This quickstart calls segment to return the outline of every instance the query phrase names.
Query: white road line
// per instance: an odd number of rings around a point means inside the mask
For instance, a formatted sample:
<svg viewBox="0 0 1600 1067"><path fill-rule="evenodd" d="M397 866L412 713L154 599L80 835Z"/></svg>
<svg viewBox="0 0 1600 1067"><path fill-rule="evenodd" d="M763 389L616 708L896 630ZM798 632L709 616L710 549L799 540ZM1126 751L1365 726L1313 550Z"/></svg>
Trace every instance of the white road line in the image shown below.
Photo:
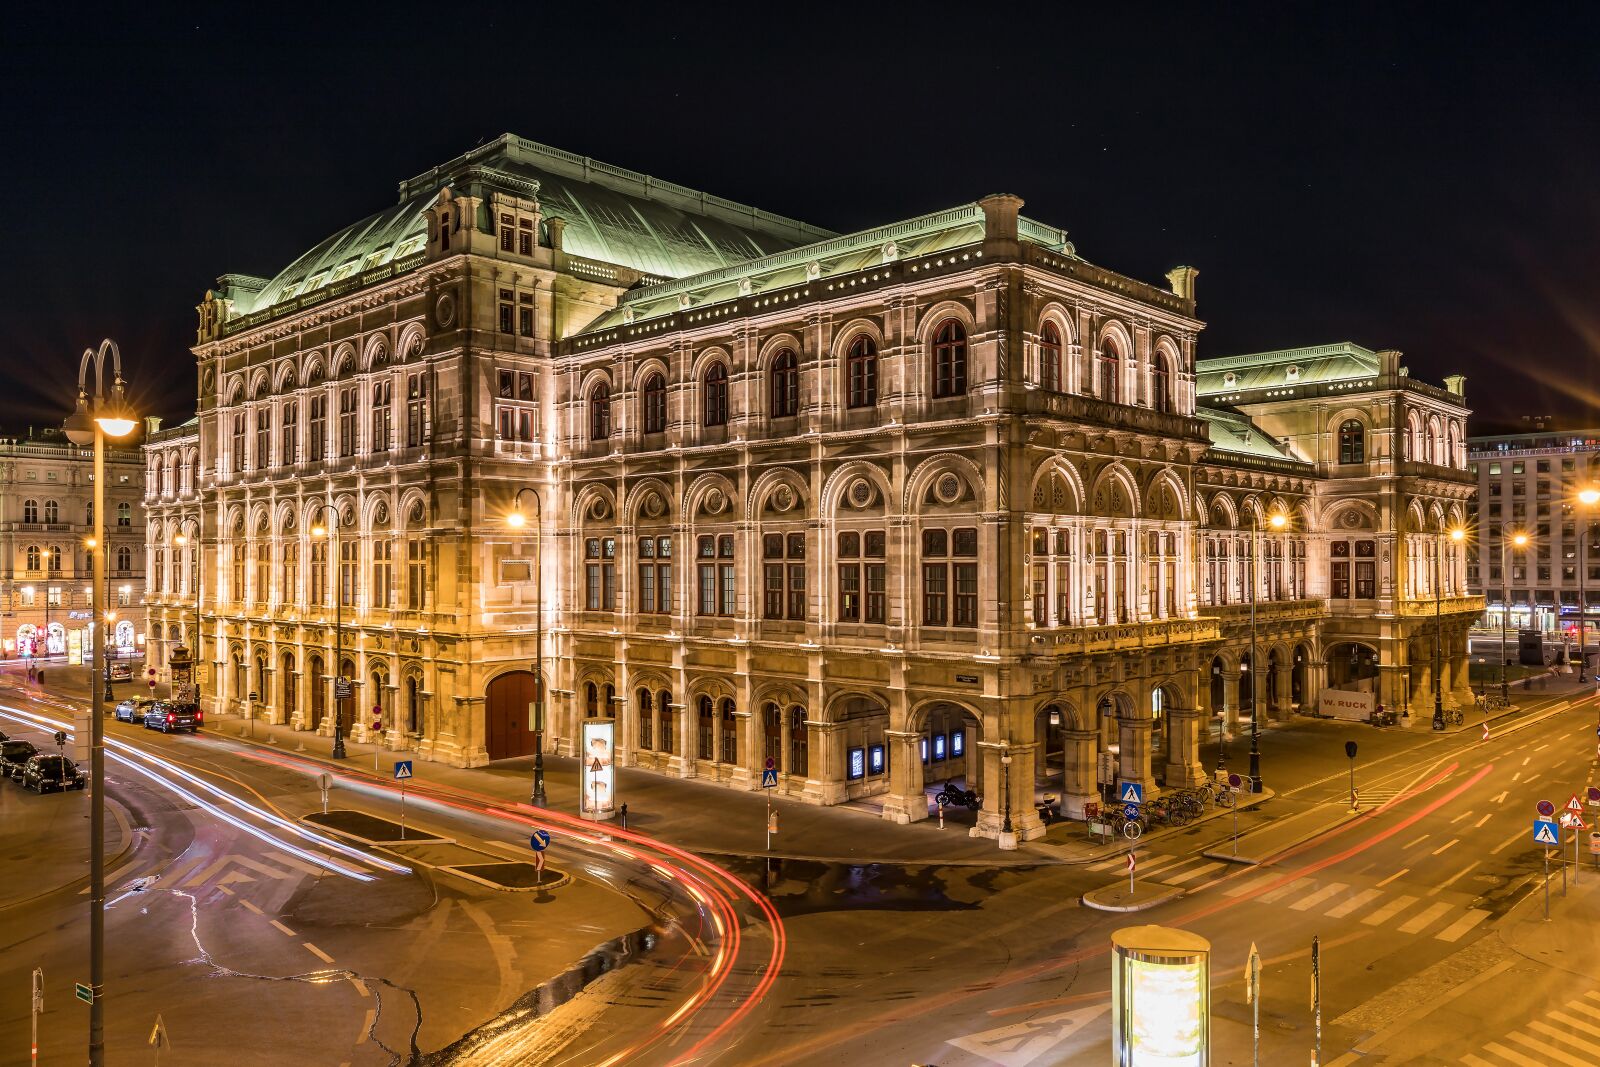
<svg viewBox="0 0 1600 1067"><path fill-rule="evenodd" d="M1600 1038L1600 1027L1564 1014L1560 1011L1553 1011L1548 1013L1547 1017L1565 1025Z"/></svg>
<svg viewBox="0 0 1600 1067"><path fill-rule="evenodd" d="M243 906L256 914L264 917L264 913L257 905L246 899L240 898L240 902Z"/></svg>
<svg viewBox="0 0 1600 1067"><path fill-rule="evenodd" d="M1409 868L1403 868L1393 874L1376 884L1381 889L1409 872Z"/></svg>
<svg viewBox="0 0 1600 1067"><path fill-rule="evenodd" d="M1410 919L1399 927L1400 932L1411 934L1419 933L1452 910L1452 905L1445 902L1438 902L1431 905Z"/></svg>
<svg viewBox="0 0 1600 1067"><path fill-rule="evenodd" d="M1520 765L1523 766L1527 766L1531 761L1531 755L1526 756Z"/></svg>
<svg viewBox="0 0 1600 1067"><path fill-rule="evenodd" d="M1425 840L1432 835L1425 833L1403 846L1404 849L1408 849Z"/></svg>
<svg viewBox="0 0 1600 1067"><path fill-rule="evenodd" d="M349 980L363 998L367 998L371 996L370 992L362 979L353 977Z"/></svg>
<svg viewBox="0 0 1600 1067"><path fill-rule="evenodd" d="M296 936L294 932L278 920L271 920L270 924L286 935L291 937Z"/></svg>
<svg viewBox="0 0 1600 1067"><path fill-rule="evenodd" d="M1486 911L1474 909L1469 911L1458 920L1435 935L1436 939L1447 942L1455 942L1486 919L1490 914Z"/></svg>
<svg viewBox="0 0 1600 1067"><path fill-rule="evenodd" d="M1267 873L1251 878L1244 878L1236 884L1227 888L1223 892L1224 896L1232 898L1246 896L1279 879L1282 875L1275 873Z"/></svg>
<svg viewBox="0 0 1600 1067"><path fill-rule="evenodd" d="M329 956L312 943L305 942L301 945L310 952L326 963L332 964L334 962L333 958Z"/></svg>
<svg viewBox="0 0 1600 1067"><path fill-rule="evenodd" d="M1381 924L1411 905L1416 902L1418 898L1414 896L1406 895L1397 898L1363 919L1364 924L1374 926Z"/></svg>
<svg viewBox="0 0 1600 1067"><path fill-rule="evenodd" d="M1580 1050L1591 1054L1589 1063L1600 1062L1600 1046L1585 1038L1562 1030L1545 1022L1536 1020L1528 1024L1528 1028L1544 1034L1556 1040L1572 1046Z"/></svg>
<svg viewBox="0 0 1600 1067"><path fill-rule="evenodd" d="M1194 869L1176 877L1167 877L1162 879L1165 884L1181 884L1191 881L1230 865L1224 862L1213 862Z"/></svg>
<svg viewBox="0 0 1600 1067"><path fill-rule="evenodd" d="M1433 893L1448 887L1481 864L1481 861L1476 861L1461 870L1444 882L1435 887Z"/></svg>
<svg viewBox="0 0 1600 1067"><path fill-rule="evenodd" d="M1600 1019L1600 1009L1588 1004L1581 1000L1575 1000L1566 1005L1566 1010L1580 1012L1595 1018Z"/></svg>
<svg viewBox="0 0 1600 1067"><path fill-rule="evenodd" d="M1546 1061L1530 1059L1518 1052L1494 1042L1488 1042L1483 1047L1485 1051L1492 1052L1501 1058L1509 1061L1519 1067L1548 1067Z"/></svg>
<svg viewBox="0 0 1600 1067"><path fill-rule="evenodd" d="M1474 812L1470 810L1463 812L1450 820L1450 824L1454 824L1465 819L1470 817Z"/></svg>
<svg viewBox="0 0 1600 1067"><path fill-rule="evenodd" d="M1324 913L1327 917L1336 919L1343 918L1354 912L1374 900L1382 896L1381 890L1375 889L1369 889L1362 892Z"/></svg>
<svg viewBox="0 0 1600 1067"><path fill-rule="evenodd" d="M1256 898L1260 902L1270 903L1290 894L1304 889L1313 884L1313 878L1300 878Z"/></svg>
<svg viewBox="0 0 1600 1067"><path fill-rule="evenodd" d="M1517 783L1521 779L1522 773L1520 771L1513 775L1513 783Z"/></svg>
<svg viewBox="0 0 1600 1067"><path fill-rule="evenodd" d="M1550 746L1549 741L1544 744L1540 745L1533 750L1534 754Z"/></svg>
<svg viewBox="0 0 1600 1067"><path fill-rule="evenodd" d="M1491 800L1495 803L1503 803L1509 795L1509 790L1503 791Z"/></svg>
<svg viewBox="0 0 1600 1067"><path fill-rule="evenodd" d="M1463 1056L1460 1062L1467 1067L1494 1067L1496 1066L1470 1053Z"/></svg>
<svg viewBox="0 0 1600 1067"><path fill-rule="evenodd" d="M1446 851L1459 842L1459 838L1451 840L1431 853L1432 856L1437 856Z"/></svg>
<svg viewBox="0 0 1600 1067"><path fill-rule="evenodd" d="M1542 773L1537 773L1531 776L1522 784L1526 785L1530 785L1539 778L1542 777Z"/></svg>
<svg viewBox="0 0 1600 1067"><path fill-rule="evenodd" d="M1335 882L1312 894L1295 902L1290 905L1291 910L1306 911L1350 888L1346 883Z"/></svg>
<svg viewBox="0 0 1600 1067"><path fill-rule="evenodd" d="M1473 827L1475 829L1480 828L1492 817L1492 813L1486 814L1475 823Z"/></svg>
<svg viewBox="0 0 1600 1067"><path fill-rule="evenodd" d="M1524 840L1529 831L1520 831L1490 851L1492 855L1498 854L1515 843Z"/></svg>
<svg viewBox="0 0 1600 1067"><path fill-rule="evenodd" d="M1566 1064L1570 1067L1593 1067L1594 1058L1580 1058L1527 1034L1518 1032L1509 1035L1508 1040L1515 1041L1546 1056L1546 1064L1559 1063ZM1530 1024L1530 1028L1537 1028L1542 1024L1535 1022Z"/></svg>

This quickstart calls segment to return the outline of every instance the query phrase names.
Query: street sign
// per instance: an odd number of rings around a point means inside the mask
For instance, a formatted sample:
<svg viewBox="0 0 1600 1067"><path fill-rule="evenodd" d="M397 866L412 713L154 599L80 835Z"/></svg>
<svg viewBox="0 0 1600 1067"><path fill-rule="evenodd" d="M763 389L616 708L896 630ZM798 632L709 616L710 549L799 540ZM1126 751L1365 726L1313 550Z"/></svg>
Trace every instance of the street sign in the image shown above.
<svg viewBox="0 0 1600 1067"><path fill-rule="evenodd" d="M1600 788L1592 785L1587 788L1587 797L1589 806L1600 807Z"/></svg>
<svg viewBox="0 0 1600 1067"><path fill-rule="evenodd" d="M256 691L251 691L248 696L248 699L253 702L258 701L258 695Z"/></svg>
<svg viewBox="0 0 1600 1067"><path fill-rule="evenodd" d="M1236 773L1230 773L1228 776L1228 784L1231 790L1235 792L1239 792L1243 784L1243 780L1241 776Z"/></svg>
<svg viewBox="0 0 1600 1067"><path fill-rule="evenodd" d="M1554 804L1547 800L1540 800L1536 805L1536 809L1539 815L1547 818L1553 815L1555 810Z"/></svg>
<svg viewBox="0 0 1600 1067"><path fill-rule="evenodd" d="M1132 804L1126 804L1123 809L1125 817L1129 819L1138 819L1140 813L1138 805Z"/></svg>
<svg viewBox="0 0 1600 1067"><path fill-rule="evenodd" d="M353 687L350 679L344 676L340 676L335 678L335 696L337 700L342 700L351 698L353 694Z"/></svg>
<svg viewBox="0 0 1600 1067"><path fill-rule="evenodd" d="M1581 813L1583 809L1583 805L1578 795L1574 793L1565 806L1565 810L1572 813Z"/></svg>
<svg viewBox="0 0 1600 1067"><path fill-rule="evenodd" d="M1118 800L1122 803L1129 805L1142 805L1144 796L1143 786L1139 783L1130 781L1124 781L1119 785Z"/></svg>
<svg viewBox="0 0 1600 1067"><path fill-rule="evenodd" d="M773 788L777 786L777 771L773 769L769 768L762 771L761 788Z"/></svg>
<svg viewBox="0 0 1600 1067"><path fill-rule="evenodd" d="M319 776L318 780L320 789L325 792L331 788L332 782L331 774L327 772L323 772Z"/></svg>
<svg viewBox="0 0 1600 1067"><path fill-rule="evenodd" d="M1564 828L1576 830L1586 829L1587 825L1584 821L1581 814L1570 812L1563 812L1560 817L1559 821L1559 825Z"/></svg>
<svg viewBox="0 0 1600 1067"><path fill-rule="evenodd" d="M770 771L776 771L776 760L772 757L765 758L764 769Z"/></svg>
<svg viewBox="0 0 1600 1067"><path fill-rule="evenodd" d="M92 1004L95 998L94 993L90 986L80 983L75 983L75 994L76 998L86 1003Z"/></svg>
<svg viewBox="0 0 1600 1067"><path fill-rule="evenodd" d="M1348 759L1355 759L1358 749L1357 742L1353 741L1346 741L1344 746L1346 755Z"/></svg>
<svg viewBox="0 0 1600 1067"><path fill-rule="evenodd" d="M542 829L535 829L530 836L530 847L533 851L542 853L548 848L551 839L549 833Z"/></svg>
<svg viewBox="0 0 1600 1067"><path fill-rule="evenodd" d="M1099 751L1097 758L1097 783L1104 784L1112 782L1114 778L1114 763L1112 754L1107 751Z"/></svg>
<svg viewBox="0 0 1600 1067"><path fill-rule="evenodd" d="M161 1016L159 1012L147 1043L158 1050L170 1048L170 1042Z"/></svg>
<svg viewBox="0 0 1600 1067"><path fill-rule="evenodd" d="M394 763L394 780L401 780L411 779L413 776L413 763L409 760L401 760Z"/></svg>
<svg viewBox="0 0 1600 1067"><path fill-rule="evenodd" d="M1560 846L1560 834L1558 824L1547 819L1539 819L1534 821L1533 836L1535 843L1543 844L1549 846Z"/></svg>

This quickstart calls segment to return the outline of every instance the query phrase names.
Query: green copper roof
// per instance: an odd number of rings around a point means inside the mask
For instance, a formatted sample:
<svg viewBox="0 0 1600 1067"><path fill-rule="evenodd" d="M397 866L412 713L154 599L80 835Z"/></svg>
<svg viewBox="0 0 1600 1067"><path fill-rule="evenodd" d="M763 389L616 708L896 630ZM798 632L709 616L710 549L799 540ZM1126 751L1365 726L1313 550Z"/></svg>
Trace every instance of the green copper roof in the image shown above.
<svg viewBox="0 0 1600 1067"><path fill-rule="evenodd" d="M1379 373L1380 363L1376 352L1348 342L1338 344L1281 350L1200 360L1196 361L1197 393L1202 396L1311 383L1351 380L1373 377Z"/></svg>
<svg viewBox="0 0 1600 1067"><path fill-rule="evenodd" d="M1246 417L1235 412L1200 406L1196 410L1196 415L1205 422L1213 450L1218 452L1238 454L1298 463L1306 462L1257 427Z"/></svg>
<svg viewBox="0 0 1600 1067"><path fill-rule="evenodd" d="M564 219L563 248L569 254L630 267L653 276L671 278L712 270L830 236L830 231L507 134L400 185L400 203L335 233L290 264L252 297L235 301L236 314L250 313L394 263L396 269L408 269L420 260L426 237L422 212L443 187L486 198L492 190L539 201L543 217Z"/></svg>
<svg viewBox="0 0 1600 1067"><path fill-rule="evenodd" d="M684 308L715 304L804 284L813 280L826 287L829 277L850 274L897 259L921 257L981 242L984 236L984 215L978 203L970 203L918 217L793 248L712 271L638 288L624 295L619 307L602 315L582 332L592 333L676 313ZM1068 255L1075 255L1063 231L1022 217L1019 221L1020 237Z"/></svg>

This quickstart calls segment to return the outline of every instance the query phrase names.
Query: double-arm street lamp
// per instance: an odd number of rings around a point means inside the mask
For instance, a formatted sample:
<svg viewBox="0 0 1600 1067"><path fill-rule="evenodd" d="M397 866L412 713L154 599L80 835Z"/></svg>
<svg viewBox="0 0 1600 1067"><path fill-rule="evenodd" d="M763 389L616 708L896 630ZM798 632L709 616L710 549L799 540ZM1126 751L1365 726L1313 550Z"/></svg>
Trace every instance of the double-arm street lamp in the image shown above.
<svg viewBox="0 0 1600 1067"><path fill-rule="evenodd" d="M1507 627L1510 610L1509 587L1509 578L1510 570L1508 556L1510 547L1514 545L1517 549L1523 549L1529 544L1530 538L1525 532L1507 533L1511 524L1503 523L1501 531L1502 611L1501 615L1500 680L1501 698L1503 702L1509 702L1509 694L1506 668L1507 664Z"/></svg>
<svg viewBox="0 0 1600 1067"><path fill-rule="evenodd" d="M324 522L313 527L311 531L313 536L328 539L329 548L327 565L334 570L333 593L336 607L335 638L334 739L331 758L346 759L342 719L342 685L349 685L342 672L342 607L344 596L342 546L340 535L342 520L336 507L324 508ZM355 576L352 569L352 602Z"/></svg>
<svg viewBox="0 0 1600 1067"><path fill-rule="evenodd" d="M1590 518L1596 505L1600 503L1600 489L1588 486L1577 493L1577 498L1584 511L1583 521L1579 528L1578 577L1579 609L1578 636L1579 682L1587 682L1586 631L1586 571L1587 567L1586 554L1589 537Z"/></svg>
<svg viewBox="0 0 1600 1067"><path fill-rule="evenodd" d="M1445 726L1442 704L1441 651L1442 635L1442 604L1441 561L1444 537L1437 537L1435 541L1434 566L1435 618L1433 669L1433 685L1434 707L1432 726L1433 730L1444 730ZM1465 531L1459 528L1449 530L1448 537L1454 543L1459 544L1465 539Z"/></svg>
<svg viewBox="0 0 1600 1067"><path fill-rule="evenodd" d="M204 564L203 559L203 543L197 534L194 544L194 550L196 557L195 574L196 578L195 601L195 629L191 657L194 690L197 705L199 702L199 667L202 643L201 636L201 604L203 593ZM181 533L173 538L174 544L180 549L189 543L189 538Z"/></svg>
<svg viewBox="0 0 1600 1067"><path fill-rule="evenodd" d="M108 338L97 349L85 349L80 364L79 387L75 411L64 423L65 434L75 446L93 445L93 518L91 536L102 546L105 542L105 494L104 461L106 437L122 439L132 433L138 424L125 400L119 350ZM105 872L104 732L101 690L91 682L89 727L91 772L90 875L90 986L89 1067L102 1067L104 1060L104 1015L103 1011ZM105 551L97 551L92 556L91 616L94 621L92 663L103 661L106 635L97 601L106 576ZM113 381L109 395L104 388L104 361L109 354L113 365ZM93 393L88 392L90 363L94 366Z"/></svg>
<svg viewBox="0 0 1600 1067"><path fill-rule="evenodd" d="M534 757L531 802L537 806L544 806L547 800L545 787L542 738L544 730L544 698L545 686L542 664L542 504L538 491L530 486L519 489L514 499L513 509L506 517L506 524L513 529L521 529L529 522L522 510L522 499L526 495L533 500L535 605L534 698L533 713Z"/></svg>
<svg viewBox="0 0 1600 1067"><path fill-rule="evenodd" d="M1252 548L1250 562L1250 594L1249 615L1250 637L1251 742L1249 762L1250 792L1262 793L1263 785L1260 771L1259 728L1261 704L1257 680L1261 673L1258 659L1256 609L1259 591L1258 559L1260 555L1263 518L1257 511L1253 523ZM1265 520L1267 526L1274 531L1281 531L1287 526L1288 518L1280 512L1276 512Z"/></svg>

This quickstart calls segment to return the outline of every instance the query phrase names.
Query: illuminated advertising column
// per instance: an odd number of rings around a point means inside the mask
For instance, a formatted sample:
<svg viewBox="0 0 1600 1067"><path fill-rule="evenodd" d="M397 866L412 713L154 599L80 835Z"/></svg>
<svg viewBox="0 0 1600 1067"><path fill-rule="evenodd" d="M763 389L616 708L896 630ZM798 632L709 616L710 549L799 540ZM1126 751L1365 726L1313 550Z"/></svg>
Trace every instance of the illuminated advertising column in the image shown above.
<svg viewBox="0 0 1600 1067"><path fill-rule="evenodd" d="M1113 933L1113 1063L1118 1067L1209 1067L1209 941L1189 932L1155 925L1124 928Z"/></svg>
<svg viewBox="0 0 1600 1067"><path fill-rule="evenodd" d="M580 812L583 817L591 819L609 819L615 816L614 720L603 718L585 718L582 723L581 774Z"/></svg>

